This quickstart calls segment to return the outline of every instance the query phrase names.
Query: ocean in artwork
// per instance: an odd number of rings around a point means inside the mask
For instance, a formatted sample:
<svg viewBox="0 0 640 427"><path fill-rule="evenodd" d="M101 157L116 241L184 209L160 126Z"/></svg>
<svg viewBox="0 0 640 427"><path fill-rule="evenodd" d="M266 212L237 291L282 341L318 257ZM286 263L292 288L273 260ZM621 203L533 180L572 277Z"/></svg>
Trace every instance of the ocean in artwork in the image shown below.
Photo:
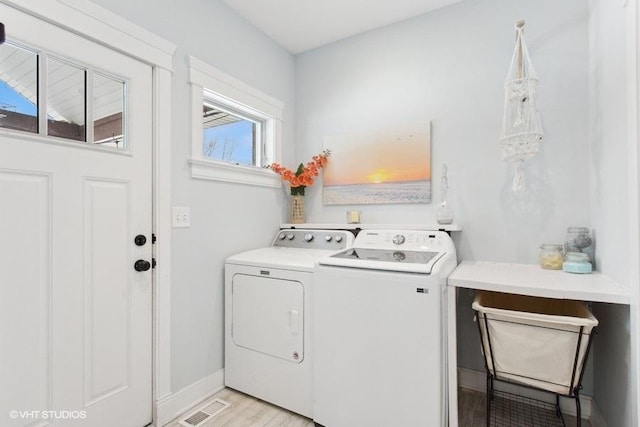
<svg viewBox="0 0 640 427"><path fill-rule="evenodd" d="M352 184L346 185L325 185L323 188L323 204L328 205L376 204L427 203L431 202L431 180L419 180L417 181L385 182L379 183Z"/></svg>

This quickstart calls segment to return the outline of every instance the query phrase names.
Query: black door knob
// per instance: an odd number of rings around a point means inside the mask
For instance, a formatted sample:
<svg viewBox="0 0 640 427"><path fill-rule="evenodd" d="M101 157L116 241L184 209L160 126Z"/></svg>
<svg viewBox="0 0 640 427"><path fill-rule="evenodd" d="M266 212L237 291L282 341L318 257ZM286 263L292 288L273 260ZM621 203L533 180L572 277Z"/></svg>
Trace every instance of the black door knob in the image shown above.
<svg viewBox="0 0 640 427"><path fill-rule="evenodd" d="M136 236L135 235L134 242L137 246L142 246L146 244L147 239L144 235L140 234Z"/></svg>
<svg viewBox="0 0 640 427"><path fill-rule="evenodd" d="M148 271L151 267L151 263L145 260L137 260L134 265L134 269L137 271Z"/></svg>

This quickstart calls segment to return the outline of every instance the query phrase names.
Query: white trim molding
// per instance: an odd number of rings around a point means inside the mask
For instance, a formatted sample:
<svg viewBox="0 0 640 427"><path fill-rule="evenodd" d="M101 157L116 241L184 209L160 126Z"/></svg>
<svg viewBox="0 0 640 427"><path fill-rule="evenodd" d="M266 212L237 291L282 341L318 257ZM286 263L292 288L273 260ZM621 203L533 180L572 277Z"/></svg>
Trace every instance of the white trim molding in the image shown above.
<svg viewBox="0 0 640 427"><path fill-rule="evenodd" d="M607 423L606 422L597 405L595 400L593 400L591 406L591 416L589 420L591 424L591 427L608 427Z"/></svg>
<svg viewBox="0 0 640 427"><path fill-rule="evenodd" d="M172 66L172 58L176 48L175 45L137 26L118 15L103 8L87 0L55 0L51 1L33 0L0 0L1 2L82 36L100 44L150 64L155 65L171 70Z"/></svg>
<svg viewBox="0 0 640 427"><path fill-rule="evenodd" d="M628 225L629 247L629 258L630 314L630 356L632 361L629 365L630 373L630 388L627 400L631 406L629 416L631 425L639 425L640 421L640 278L640 153L637 146L640 139L640 45L639 39L640 17L640 8L637 0L630 0L625 3L627 16L627 77L628 95L627 100L628 120L628 177L629 221Z"/></svg>
<svg viewBox="0 0 640 427"><path fill-rule="evenodd" d="M163 426L178 416L186 412L190 409L224 388L224 370L222 369L190 385L175 393L163 397L158 403L158 415L154 424L158 427Z"/></svg>
<svg viewBox="0 0 640 427"><path fill-rule="evenodd" d="M170 71L159 67L154 67L154 129L153 204L153 229L157 239L154 249L154 257L156 261L156 267L154 271L154 310L153 314L154 334L153 340L154 354L154 390L153 394L154 420L157 418L158 401L171 393L171 237L172 233L171 212L171 120L172 113L171 104L171 82L172 76Z"/></svg>
<svg viewBox="0 0 640 427"><path fill-rule="evenodd" d="M190 164L192 178L212 180L278 188L282 185L280 178L271 171L257 166L238 165L210 159L203 157L202 135L203 131L202 111L204 99L217 103L241 114L245 114L262 122L264 126L264 140L258 152L256 162L261 165L267 165L280 160L284 103L245 83L193 57L189 57L189 81L191 85L191 138L192 150Z"/></svg>
<svg viewBox="0 0 640 427"><path fill-rule="evenodd" d="M221 181L277 188L281 187L282 183L280 177L274 173L269 169L229 164L222 162L211 160L190 159L189 163L191 167L191 176L194 178Z"/></svg>
<svg viewBox="0 0 640 427"><path fill-rule="evenodd" d="M259 111L277 119L282 120L283 116L284 103L249 85L194 57L189 57L189 62L190 72L189 77L191 83L207 89L235 102L246 106L253 110Z"/></svg>

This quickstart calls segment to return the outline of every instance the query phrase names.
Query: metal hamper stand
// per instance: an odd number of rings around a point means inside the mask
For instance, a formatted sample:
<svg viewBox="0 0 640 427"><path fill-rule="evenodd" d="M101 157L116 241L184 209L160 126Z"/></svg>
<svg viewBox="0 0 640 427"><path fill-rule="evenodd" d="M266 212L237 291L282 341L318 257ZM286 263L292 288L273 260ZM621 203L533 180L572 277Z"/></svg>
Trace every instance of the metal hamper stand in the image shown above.
<svg viewBox="0 0 640 427"><path fill-rule="evenodd" d="M565 425L559 403L559 396L575 399L577 418L577 426L581 427L580 389L587 359L598 322L584 304L579 301L550 299L492 292L478 291L472 306L477 313L478 326L487 375L486 384L486 426L494 426L533 426L537 427ZM555 394L555 405L545 402L495 390L494 381L519 385Z"/></svg>

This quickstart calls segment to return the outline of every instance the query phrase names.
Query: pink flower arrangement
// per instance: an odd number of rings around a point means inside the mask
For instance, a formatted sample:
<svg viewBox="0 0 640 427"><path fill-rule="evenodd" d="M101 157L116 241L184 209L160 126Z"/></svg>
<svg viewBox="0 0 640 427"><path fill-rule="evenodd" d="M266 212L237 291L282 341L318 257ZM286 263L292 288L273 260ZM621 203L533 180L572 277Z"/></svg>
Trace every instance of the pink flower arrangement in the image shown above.
<svg viewBox="0 0 640 427"><path fill-rule="evenodd" d="M325 149L322 153L312 157L312 160L305 164L301 163L300 164L295 172L276 163L272 163L269 167L271 169L282 177L282 179L289 183L291 190L291 195L300 195L304 196L306 187L310 186L314 183L314 179L318 176L319 172L326 164L330 155L330 151Z"/></svg>

